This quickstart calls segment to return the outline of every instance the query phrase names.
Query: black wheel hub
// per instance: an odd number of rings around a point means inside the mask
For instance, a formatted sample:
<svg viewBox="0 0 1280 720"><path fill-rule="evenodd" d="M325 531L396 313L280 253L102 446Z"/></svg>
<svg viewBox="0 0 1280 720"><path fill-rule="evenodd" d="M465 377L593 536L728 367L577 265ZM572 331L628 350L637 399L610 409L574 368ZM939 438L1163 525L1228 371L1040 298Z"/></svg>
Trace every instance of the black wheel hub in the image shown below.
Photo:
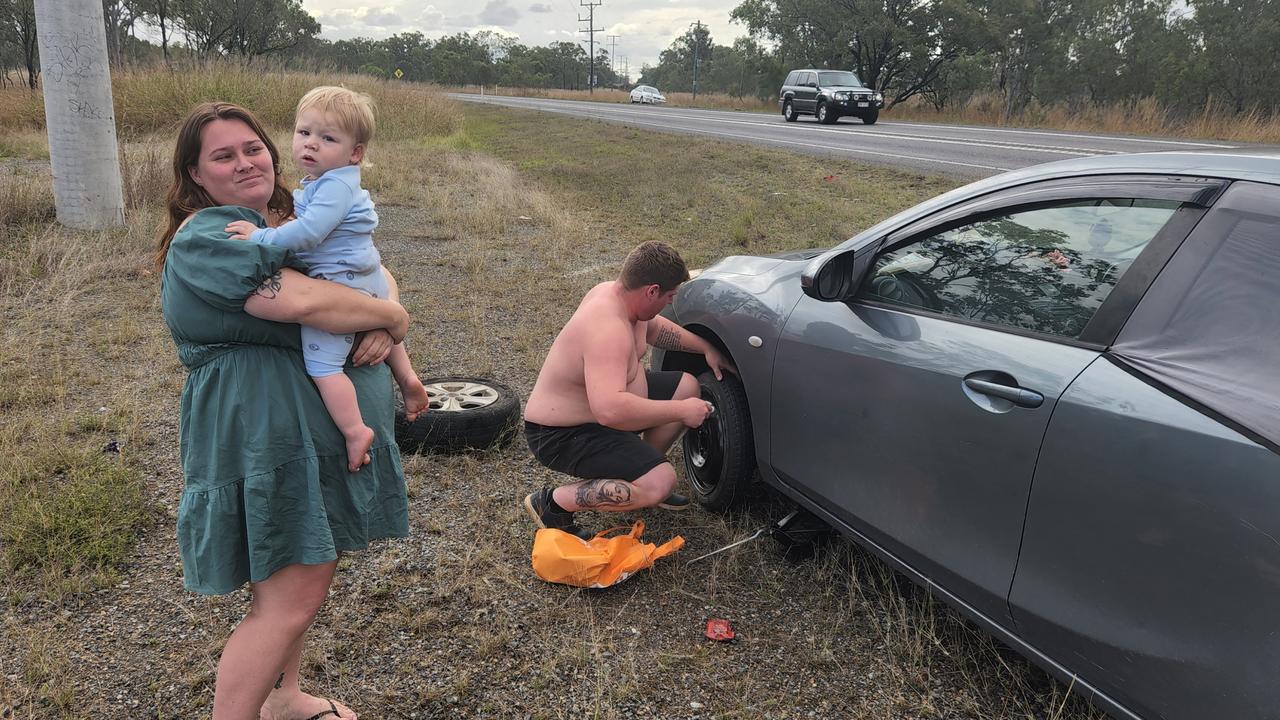
<svg viewBox="0 0 1280 720"><path fill-rule="evenodd" d="M713 415L707 418L699 428L691 429L685 436L684 449L689 480L699 493L706 495L711 493L720 481L723 452L723 439L718 419Z"/></svg>

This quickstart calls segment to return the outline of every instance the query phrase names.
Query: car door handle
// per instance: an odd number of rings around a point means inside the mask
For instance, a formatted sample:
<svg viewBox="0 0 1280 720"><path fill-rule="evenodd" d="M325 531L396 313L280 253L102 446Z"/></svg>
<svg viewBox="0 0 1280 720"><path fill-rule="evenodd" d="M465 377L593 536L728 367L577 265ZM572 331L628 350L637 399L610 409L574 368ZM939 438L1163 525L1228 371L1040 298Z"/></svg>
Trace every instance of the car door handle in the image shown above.
<svg viewBox="0 0 1280 720"><path fill-rule="evenodd" d="M964 380L965 386L978 393L1004 399L1009 401L1021 407L1034 408L1041 406L1044 396L1034 391L1019 387L1014 387L970 377Z"/></svg>

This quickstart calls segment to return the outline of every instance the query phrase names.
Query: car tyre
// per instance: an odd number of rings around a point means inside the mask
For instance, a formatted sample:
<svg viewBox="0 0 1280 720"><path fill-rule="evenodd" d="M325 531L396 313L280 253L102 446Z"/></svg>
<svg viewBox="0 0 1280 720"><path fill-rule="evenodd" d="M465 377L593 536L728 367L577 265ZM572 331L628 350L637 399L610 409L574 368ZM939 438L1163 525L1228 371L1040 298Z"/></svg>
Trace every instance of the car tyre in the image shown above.
<svg viewBox="0 0 1280 720"><path fill-rule="evenodd" d="M816 116L820 123L825 124L832 124L839 118L835 113L830 111L828 104L825 102L819 102L816 109Z"/></svg>
<svg viewBox="0 0 1280 720"><path fill-rule="evenodd" d="M795 110L792 102L789 100L784 103L783 110L783 116L786 122L794 122L799 118Z"/></svg>
<svg viewBox="0 0 1280 720"><path fill-rule="evenodd" d="M403 400L397 392L395 415L395 433L397 443L403 452L412 453L430 452L447 453L470 449L485 449L504 441L514 434L516 421L520 415L520 401L514 391L502 384L483 378L451 376L421 379L431 399L429 409L412 422L405 420Z"/></svg>
<svg viewBox="0 0 1280 720"><path fill-rule="evenodd" d="M710 370L697 376L702 398L713 404L715 410L700 427L690 429L683 438L684 464L692 495L702 506L714 511L723 512L745 497L753 481L756 468L752 428L745 390L739 378L729 373L724 374L723 380L717 380Z"/></svg>
<svg viewBox="0 0 1280 720"><path fill-rule="evenodd" d="M869 113L862 115L861 118L862 122L867 125L873 125L877 122L879 113L878 110L876 110Z"/></svg>

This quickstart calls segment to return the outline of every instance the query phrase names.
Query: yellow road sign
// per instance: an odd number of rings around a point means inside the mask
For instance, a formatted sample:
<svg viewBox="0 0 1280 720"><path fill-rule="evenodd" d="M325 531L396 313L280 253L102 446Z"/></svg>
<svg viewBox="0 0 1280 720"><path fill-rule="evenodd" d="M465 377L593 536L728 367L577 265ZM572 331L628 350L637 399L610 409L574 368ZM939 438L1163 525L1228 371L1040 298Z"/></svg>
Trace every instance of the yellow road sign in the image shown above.
<svg viewBox="0 0 1280 720"><path fill-rule="evenodd" d="M394 76L398 79L402 78L404 74L402 70L398 68L394 71Z"/></svg>

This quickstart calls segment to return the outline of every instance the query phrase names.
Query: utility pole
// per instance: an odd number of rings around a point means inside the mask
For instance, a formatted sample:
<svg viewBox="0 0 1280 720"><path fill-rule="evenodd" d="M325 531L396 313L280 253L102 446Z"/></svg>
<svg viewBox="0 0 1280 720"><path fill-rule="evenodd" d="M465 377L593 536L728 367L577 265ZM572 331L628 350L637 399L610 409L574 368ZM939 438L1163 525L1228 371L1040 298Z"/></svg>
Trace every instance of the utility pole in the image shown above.
<svg viewBox="0 0 1280 720"><path fill-rule="evenodd" d="M589 13L588 18L584 19L579 16L579 22L588 22L588 30L581 30L578 32L587 32L589 36L590 73L588 82L589 88L589 93L593 94L595 83L595 71L594 38L595 33L602 32L603 30L594 28L594 7L602 5L602 0L598 0L594 2L590 0L580 0L580 6L588 8Z"/></svg>
<svg viewBox="0 0 1280 720"><path fill-rule="evenodd" d="M610 52L609 56L610 66L610 71L616 75L615 57L616 49L616 40L621 36L617 35L607 35L610 41Z"/></svg>
<svg viewBox="0 0 1280 720"><path fill-rule="evenodd" d="M693 88L692 90L693 100L696 101L698 89L698 75L700 58L699 55L701 40L701 36L700 32L702 28L700 21L696 21L690 26L694 28L693 71Z"/></svg>
<svg viewBox="0 0 1280 720"><path fill-rule="evenodd" d="M623 57L624 69L624 76L626 80L626 84L631 84L631 79L629 73L629 57Z"/></svg>
<svg viewBox="0 0 1280 720"><path fill-rule="evenodd" d="M41 70L57 220L70 228L95 229L124 225L124 207L102 2L98 0L36 0L34 5Z"/></svg>

